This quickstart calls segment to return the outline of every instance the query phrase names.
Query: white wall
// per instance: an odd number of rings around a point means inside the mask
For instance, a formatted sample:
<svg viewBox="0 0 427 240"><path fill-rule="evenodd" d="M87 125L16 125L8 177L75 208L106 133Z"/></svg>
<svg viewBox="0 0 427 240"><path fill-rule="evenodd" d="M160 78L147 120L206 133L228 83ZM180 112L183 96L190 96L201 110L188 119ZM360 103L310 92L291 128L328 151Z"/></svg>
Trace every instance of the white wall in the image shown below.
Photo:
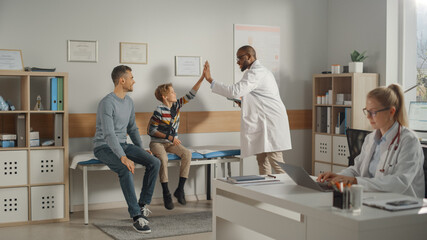
<svg viewBox="0 0 427 240"><path fill-rule="evenodd" d="M386 32L387 26L387 0L328 0L328 65L334 64L347 65L351 61L350 54L353 50L363 51L367 50L368 57L364 62L364 72L376 73L380 73L380 83L384 86L386 77L387 49L386 50L387 38Z"/></svg>
<svg viewBox="0 0 427 240"><path fill-rule="evenodd" d="M197 78L174 77L174 55L196 55L210 61L213 76L216 80L231 83L235 61L233 50L233 23L280 26L281 30L281 73L278 82L283 100L288 109L311 109L312 74L320 72L329 66L328 49L328 0L275 0L263 1L247 0L229 1L185 0L177 1L131 0L115 1L111 0L71 1L60 0L56 1L43 0L35 1L11 0L1 0L0 5L0 47L8 49L22 49L25 66L56 67L58 71L69 72L69 105L70 113L95 113L99 100L114 88L110 76L112 68L119 64L119 42L148 42L148 65L131 65L136 82L132 95L138 112L151 112L158 103L153 96L154 87L165 82L172 82L179 96L191 88ZM106 173L90 173L90 203L103 203L123 200L116 176ZM285 153L285 160L311 169L311 139L311 130L306 130L291 131L294 149ZM99 40L99 59L97 63L67 62L67 40ZM197 99L187 105L185 111L229 111L237 110L224 98L211 93L208 85L204 83L199 92ZM200 145L219 142L234 145L239 144L238 133L216 133L214 134L189 134L181 136L186 145ZM201 182L197 187L190 183L186 188L187 193L204 194L204 170L196 166L190 173L190 178ZM89 138L70 139L70 153L91 149L91 142ZM81 205L81 172L73 171L73 189L77 194L72 195L72 203ZM257 173L255 159L246 159L245 173ZM178 176L177 169L170 168L172 180ZM161 198L161 192L157 185L154 198ZM139 175L135 182L140 182ZM148 140L144 136L146 145Z"/></svg>

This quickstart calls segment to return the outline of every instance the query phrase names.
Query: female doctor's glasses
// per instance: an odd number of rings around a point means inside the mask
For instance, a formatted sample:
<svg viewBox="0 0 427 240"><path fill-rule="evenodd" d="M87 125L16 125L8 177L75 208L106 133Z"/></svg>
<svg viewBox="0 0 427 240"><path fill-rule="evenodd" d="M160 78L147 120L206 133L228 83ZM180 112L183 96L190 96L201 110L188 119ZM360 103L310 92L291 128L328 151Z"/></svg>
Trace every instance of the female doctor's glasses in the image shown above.
<svg viewBox="0 0 427 240"><path fill-rule="evenodd" d="M390 109L388 106L387 108L385 108L375 111L370 111L365 108L363 108L364 115L365 114L368 118L369 116L373 117L376 117L377 113L384 111L386 111Z"/></svg>

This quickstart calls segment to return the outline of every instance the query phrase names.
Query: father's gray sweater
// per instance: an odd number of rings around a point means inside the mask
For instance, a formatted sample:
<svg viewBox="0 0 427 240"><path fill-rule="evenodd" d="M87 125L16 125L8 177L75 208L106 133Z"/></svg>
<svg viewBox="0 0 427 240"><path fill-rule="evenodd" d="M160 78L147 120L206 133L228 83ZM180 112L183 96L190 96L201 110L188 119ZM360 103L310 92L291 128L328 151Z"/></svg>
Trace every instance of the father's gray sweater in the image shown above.
<svg viewBox="0 0 427 240"><path fill-rule="evenodd" d="M96 132L93 140L94 144L94 148L101 146L110 147L117 156L119 158L126 155L119 143L125 143L127 138L128 133L134 144L142 148L142 141L139 134L138 128L135 122L135 114L133 101L127 94L124 99L119 98L113 91L100 101L97 112L96 121Z"/></svg>

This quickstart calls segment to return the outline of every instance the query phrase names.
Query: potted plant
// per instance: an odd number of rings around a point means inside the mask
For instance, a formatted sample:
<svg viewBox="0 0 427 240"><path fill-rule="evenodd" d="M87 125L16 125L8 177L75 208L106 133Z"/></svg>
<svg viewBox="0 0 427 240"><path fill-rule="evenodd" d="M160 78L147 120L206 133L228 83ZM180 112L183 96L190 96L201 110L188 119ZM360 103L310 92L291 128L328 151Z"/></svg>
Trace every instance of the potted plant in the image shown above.
<svg viewBox="0 0 427 240"><path fill-rule="evenodd" d="M349 72L352 73L352 72L359 73L363 73L363 61L368 57L366 56L365 55L366 51L359 53L359 52L355 50L350 54L352 62L349 63Z"/></svg>

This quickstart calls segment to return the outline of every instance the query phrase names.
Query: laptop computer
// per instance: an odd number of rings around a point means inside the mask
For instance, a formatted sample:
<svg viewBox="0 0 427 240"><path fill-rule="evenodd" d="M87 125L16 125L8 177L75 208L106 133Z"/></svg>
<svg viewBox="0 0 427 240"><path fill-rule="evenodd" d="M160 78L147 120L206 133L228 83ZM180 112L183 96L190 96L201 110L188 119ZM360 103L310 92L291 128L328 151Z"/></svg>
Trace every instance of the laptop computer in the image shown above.
<svg viewBox="0 0 427 240"><path fill-rule="evenodd" d="M295 166L281 162L277 162L281 167L291 178L296 184L305 187L324 192L332 191L332 188L328 186L329 185L325 182L323 183L317 182L311 178L309 174L301 167L297 166Z"/></svg>

